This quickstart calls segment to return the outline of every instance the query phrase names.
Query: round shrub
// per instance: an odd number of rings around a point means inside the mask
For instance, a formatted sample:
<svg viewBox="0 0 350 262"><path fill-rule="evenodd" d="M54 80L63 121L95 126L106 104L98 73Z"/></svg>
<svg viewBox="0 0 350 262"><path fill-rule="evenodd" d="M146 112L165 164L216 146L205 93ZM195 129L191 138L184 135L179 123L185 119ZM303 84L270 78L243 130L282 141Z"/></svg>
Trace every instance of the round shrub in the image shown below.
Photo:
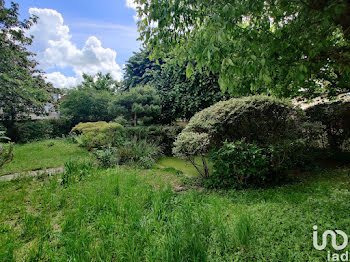
<svg viewBox="0 0 350 262"><path fill-rule="evenodd" d="M328 103L318 104L307 109L306 113L310 120L314 122L320 122L324 125L327 136L328 145L332 151L336 151L341 150L349 139L350 137L350 102L341 101L337 101Z"/></svg>
<svg viewBox="0 0 350 262"><path fill-rule="evenodd" d="M75 133L82 136L77 140L81 141L81 145L87 147L95 147L93 148L113 146L120 144L122 140L122 134L123 128L120 124L116 123L109 123L102 121L94 122L80 123L72 129L71 133Z"/></svg>
<svg viewBox="0 0 350 262"><path fill-rule="evenodd" d="M303 118L303 111L290 103L288 101L266 96L252 96L243 98L235 98L217 103L214 105L199 112L191 118L190 122L180 134L174 144L173 153L178 156L183 157L192 162L193 157L201 154L203 163L204 177L208 176L204 155L211 149L219 149L225 141L232 142L243 139L248 142L253 142L262 145L270 145L282 143L283 141L297 139L300 135L301 131L300 124Z"/></svg>
<svg viewBox="0 0 350 262"><path fill-rule="evenodd" d="M248 141L254 141L265 144L277 143L287 139L293 139L297 137L299 133L299 123L303 114L302 110L293 105L288 101L266 96L253 96L242 98L235 98L225 101L220 102L199 112L193 117L185 128L183 132L187 132L206 133L210 136L211 144L222 144L224 140L235 141L244 138Z"/></svg>

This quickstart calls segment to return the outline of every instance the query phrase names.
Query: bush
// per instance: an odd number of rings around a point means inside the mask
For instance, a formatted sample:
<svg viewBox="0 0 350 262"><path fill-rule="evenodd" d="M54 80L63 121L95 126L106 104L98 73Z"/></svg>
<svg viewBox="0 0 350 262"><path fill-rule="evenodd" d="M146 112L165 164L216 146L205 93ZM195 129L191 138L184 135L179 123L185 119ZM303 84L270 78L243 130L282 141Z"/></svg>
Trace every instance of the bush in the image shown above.
<svg viewBox="0 0 350 262"><path fill-rule="evenodd" d="M249 143L253 142L262 145L272 145L281 143L286 140L292 140L301 136L301 124L303 117L303 112L288 102L275 98L264 96L253 96L244 98L235 98L225 101L220 102L196 114L177 138L173 151L175 155L186 158L189 161L198 154L202 156L203 163L204 177L208 177L208 173L204 157L210 149L216 149L221 147L224 141L233 142L244 138Z"/></svg>
<svg viewBox="0 0 350 262"><path fill-rule="evenodd" d="M233 143L226 143L219 149L214 151L210 154L210 158L214 164L213 167L213 173L206 182L207 186L211 187L226 188L230 188L234 187L239 188L252 185L261 186L268 184L277 182L284 179L286 174L286 170L299 164L298 153L302 147L301 143L291 142L285 142L284 144L276 145L272 145L265 147L260 146L255 143L248 143L244 141L237 141Z"/></svg>
<svg viewBox="0 0 350 262"><path fill-rule="evenodd" d="M154 125L150 126L146 126L126 127L124 129L126 138L131 140L135 138L138 140L146 140L158 143L159 144L164 155L172 155L172 150L173 144L176 139L177 135L180 133L183 128L178 125Z"/></svg>
<svg viewBox="0 0 350 262"><path fill-rule="evenodd" d="M15 124L15 129L17 134L15 142L16 141L19 143L25 143L50 138L50 137L53 132L53 128L51 124L47 121L38 120L36 121L31 121L19 122Z"/></svg>
<svg viewBox="0 0 350 262"><path fill-rule="evenodd" d="M52 128L52 133L50 134L50 138L55 138L65 136L69 134L71 130L72 126L72 121L66 118L58 118L60 119L55 119L43 120L49 122Z"/></svg>
<svg viewBox="0 0 350 262"><path fill-rule="evenodd" d="M125 143L124 145L119 147L116 152L116 159L119 164L134 164L138 165L143 168L149 168L153 166L158 158L161 154L161 148L155 143L149 142L145 140L138 140L134 139Z"/></svg>
<svg viewBox="0 0 350 262"><path fill-rule="evenodd" d="M333 151L338 151L344 148L346 144L350 138L350 102L338 101L336 102L326 103L322 104L318 104L307 109L306 113L310 120L314 122L319 122L324 125L327 136L327 140L329 148Z"/></svg>
<svg viewBox="0 0 350 262"><path fill-rule="evenodd" d="M0 131L0 168L4 165L9 162L13 159L13 147L14 149L13 143L9 142L2 143L4 142L2 141L9 141L10 139L5 136L4 137L5 131Z"/></svg>
<svg viewBox="0 0 350 262"><path fill-rule="evenodd" d="M118 162L116 156L116 148L107 148L100 150L96 150L95 153L96 159L98 160L99 166L103 167L104 168L109 168L114 166L119 163Z"/></svg>
<svg viewBox="0 0 350 262"><path fill-rule="evenodd" d="M109 123L102 121L98 122L80 123L73 128L71 132L80 135L79 138L80 144L85 147L99 148L104 147L121 145L122 141L122 134L123 128L120 124L116 123Z"/></svg>
<svg viewBox="0 0 350 262"><path fill-rule="evenodd" d="M13 141L20 143L25 143L45 139L61 137L68 134L71 128L71 124L70 120L62 118L64 119L49 119L37 120L29 121L17 122L8 130L8 134Z"/></svg>

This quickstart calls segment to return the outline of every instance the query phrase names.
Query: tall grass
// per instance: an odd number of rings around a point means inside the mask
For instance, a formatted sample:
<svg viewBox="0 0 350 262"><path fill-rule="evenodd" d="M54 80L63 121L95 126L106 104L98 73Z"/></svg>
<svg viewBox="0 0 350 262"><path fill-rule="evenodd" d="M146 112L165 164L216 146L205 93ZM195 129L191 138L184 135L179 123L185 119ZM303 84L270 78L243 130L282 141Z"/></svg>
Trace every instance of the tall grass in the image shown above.
<svg viewBox="0 0 350 262"><path fill-rule="evenodd" d="M191 190L177 194L168 186L157 183L169 175L156 170L143 171L123 168L101 170L87 168L91 172L80 180L62 185L60 176L29 178L18 181L0 183L0 261L192 261L325 261L327 251L317 251L312 246L312 226L316 223L320 226L320 230L339 228L345 232L349 231L349 219L348 212L350 205L348 190L350 183L348 170L328 174L324 173L312 181L307 181L278 188L240 191L199 191ZM79 168L70 163L73 176ZM168 178L176 179L175 175Z"/></svg>
<svg viewBox="0 0 350 262"><path fill-rule="evenodd" d="M58 179L52 178L45 182L39 190L41 211L38 215L25 212L20 224L21 237L25 240L21 248L27 251L20 254L27 260L41 260L45 261L58 259L64 261L204 261L208 261L210 257L224 257L236 244L230 236L235 230L230 224L225 222L224 217L212 204L208 203L203 195L195 192L180 194L173 192L169 186L156 189L135 173L131 171L118 172L111 170L97 172L94 176L75 183L67 183L63 187ZM9 259L13 256L17 258L15 250L9 245L3 254L3 258ZM66 167L69 171L65 176L76 174L76 166L69 162ZM221 254L217 253L216 246L222 246Z"/></svg>

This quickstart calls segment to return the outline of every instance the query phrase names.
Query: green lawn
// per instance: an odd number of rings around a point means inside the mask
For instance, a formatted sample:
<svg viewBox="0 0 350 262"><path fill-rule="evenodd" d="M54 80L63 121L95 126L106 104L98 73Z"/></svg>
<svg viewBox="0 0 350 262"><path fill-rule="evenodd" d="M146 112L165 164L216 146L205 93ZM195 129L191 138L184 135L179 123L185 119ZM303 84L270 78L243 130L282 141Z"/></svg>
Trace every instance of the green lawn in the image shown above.
<svg viewBox="0 0 350 262"><path fill-rule="evenodd" d="M89 158L89 154L86 149L80 148L75 144L71 144L62 139L58 139L54 140L47 140L25 144L19 144L15 145L14 152L14 160L4 166L0 170L0 176L6 174L25 171L57 167L63 166L65 162L71 159L84 159Z"/></svg>

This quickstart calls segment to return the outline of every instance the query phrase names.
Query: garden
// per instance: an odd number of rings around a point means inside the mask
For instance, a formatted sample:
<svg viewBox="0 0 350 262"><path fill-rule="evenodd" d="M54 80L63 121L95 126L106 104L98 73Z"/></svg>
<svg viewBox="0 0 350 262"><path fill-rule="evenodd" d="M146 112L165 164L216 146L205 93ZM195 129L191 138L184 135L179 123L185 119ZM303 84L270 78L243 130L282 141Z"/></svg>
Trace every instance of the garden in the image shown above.
<svg viewBox="0 0 350 262"><path fill-rule="evenodd" d="M322 7L301 3L265 2L237 3L236 7L229 1L146 1L136 0L140 19L138 27L144 46L126 62L123 81L116 81L110 73L82 74L82 81L73 88L62 89L59 101L52 101L53 88L36 69L35 57L26 49L31 40L23 31L12 28L29 29L36 21L35 17L20 22L17 3L7 7L0 1L1 72L0 79L0 261L277 261L349 261L350 248L346 234L350 235L350 168L349 25L333 17L334 11L340 17L349 15L349 5L327 0ZM32 114L44 116L43 106L51 102L60 113L59 118L31 119ZM312 30L309 24L320 19L324 22ZM327 229L332 238L321 237ZM343 233L343 240L332 231ZM299 37L290 34L299 29ZM324 247L316 248L323 241Z"/></svg>

